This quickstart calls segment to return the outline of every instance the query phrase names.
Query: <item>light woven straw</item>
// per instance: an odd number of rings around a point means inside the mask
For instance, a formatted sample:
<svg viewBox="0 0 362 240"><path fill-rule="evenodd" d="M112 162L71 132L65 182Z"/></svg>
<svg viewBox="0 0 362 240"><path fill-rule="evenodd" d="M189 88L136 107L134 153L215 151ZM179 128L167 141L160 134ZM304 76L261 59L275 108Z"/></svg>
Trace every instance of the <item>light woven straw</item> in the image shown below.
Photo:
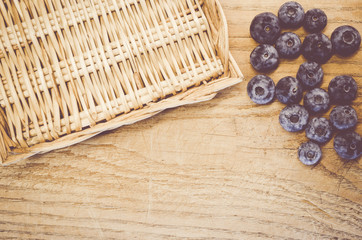
<svg viewBox="0 0 362 240"><path fill-rule="evenodd" d="M0 5L0 106L0 158L4 165L33 155L67 146L86 139L104 131L147 118L165 109L195 102L211 99L217 91L240 82L243 76L229 52L227 26L220 4L217 0L24 0L1 0Z"/></svg>

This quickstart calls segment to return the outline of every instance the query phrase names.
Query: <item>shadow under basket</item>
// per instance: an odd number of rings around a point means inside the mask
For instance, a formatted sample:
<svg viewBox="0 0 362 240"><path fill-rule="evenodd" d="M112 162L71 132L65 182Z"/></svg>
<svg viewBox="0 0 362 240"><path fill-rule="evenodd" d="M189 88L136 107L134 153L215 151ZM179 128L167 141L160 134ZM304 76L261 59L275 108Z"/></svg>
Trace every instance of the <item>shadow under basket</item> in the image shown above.
<svg viewBox="0 0 362 240"><path fill-rule="evenodd" d="M5 165L42 153L65 147L87 139L104 131L110 130L148 118L166 109L212 99L218 91L243 81L243 75L229 51L227 24L220 3L216 0L69 0L65 1L53 0L36 1L14 0L0 1L0 77L0 162Z"/></svg>

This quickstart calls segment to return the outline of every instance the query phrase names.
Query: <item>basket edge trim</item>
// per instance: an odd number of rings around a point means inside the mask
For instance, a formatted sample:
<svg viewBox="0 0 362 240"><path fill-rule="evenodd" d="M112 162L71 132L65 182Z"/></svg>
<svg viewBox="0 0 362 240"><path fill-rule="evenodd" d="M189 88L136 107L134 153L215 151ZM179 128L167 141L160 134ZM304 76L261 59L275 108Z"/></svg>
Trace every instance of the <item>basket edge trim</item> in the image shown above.
<svg viewBox="0 0 362 240"><path fill-rule="evenodd" d="M217 94L220 91L242 82L244 79L243 75L238 75L230 78L217 79L205 85L201 85L188 90L183 93L176 95L159 102L153 104L148 107L138 110L137 110L130 114L117 117L108 122L99 124L93 128L89 128L82 131L73 133L51 142L48 142L35 145L27 149L20 149L21 152L10 152L6 160L2 162L2 166L6 166L26 159L35 155L45 153L70 146L79 143L95 136L103 132L113 130L120 127L138 122L154 116L167 109L174 108L185 105L193 104L210 100L214 98ZM233 69L235 67L233 63L232 65Z"/></svg>

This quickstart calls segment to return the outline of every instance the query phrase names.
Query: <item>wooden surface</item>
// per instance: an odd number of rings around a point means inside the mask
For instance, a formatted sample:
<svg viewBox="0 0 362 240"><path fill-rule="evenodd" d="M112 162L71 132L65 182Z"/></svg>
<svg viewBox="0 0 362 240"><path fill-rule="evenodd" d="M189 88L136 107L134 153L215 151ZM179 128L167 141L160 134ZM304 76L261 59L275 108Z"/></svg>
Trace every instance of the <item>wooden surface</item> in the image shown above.
<svg viewBox="0 0 362 240"><path fill-rule="evenodd" d="M99 136L74 146L30 159L1 169L0 176L0 238L7 239L264 239L362 239L362 179L361 160L348 162L340 160L334 151L332 141L323 147L323 158L320 164L314 167L306 167L297 161L297 147L307 139L302 132L295 134L284 132L278 123L278 115L283 105L277 102L267 106L255 106L246 95L246 82L256 74L249 65L249 54L257 44L249 36L248 28L253 16L264 11L276 12L283 1L264 0L260 1L221 0L229 25L231 50L246 78L245 82L222 92L214 99L208 102L168 110L150 119ZM308 1L301 1L306 10L318 6L327 12L330 21L324 32L329 36L336 27L345 24L353 24L362 34L362 4L361 0L338 1L330 0ZM361 51L351 58L343 59L334 56L329 63L323 66L325 72L324 89L335 75L351 74L362 88L362 55ZM292 61L282 61L278 70L269 75L276 81L287 75L295 76L299 66L305 59L301 57ZM362 89L353 105L361 118ZM298 32L304 39L305 33L301 28ZM356 131L362 134L362 127L360 123Z"/></svg>

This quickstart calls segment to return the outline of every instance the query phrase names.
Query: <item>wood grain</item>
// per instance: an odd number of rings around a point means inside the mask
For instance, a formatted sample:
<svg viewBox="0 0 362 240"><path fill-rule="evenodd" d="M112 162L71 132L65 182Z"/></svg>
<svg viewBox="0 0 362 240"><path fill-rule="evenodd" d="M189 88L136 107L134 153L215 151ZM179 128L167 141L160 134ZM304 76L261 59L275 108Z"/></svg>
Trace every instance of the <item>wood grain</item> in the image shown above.
<svg viewBox="0 0 362 240"><path fill-rule="evenodd" d="M343 161L334 153L332 141L323 147L323 159L316 167L306 167L297 161L297 147L306 140L304 133L291 134L282 130L278 123L278 115L283 105L277 102L267 106L258 106L252 103L246 94L246 82L221 92L214 100L166 111L150 119L106 133L77 145L36 157L1 169L0 178L0 238L5 239L271 239L362 239L362 179L361 161ZM257 74L249 65L249 54L257 44L249 36L248 29L253 16L264 11L276 12L283 1L261 0L250 1L221 0L229 25L231 49L247 80ZM324 9L330 20L324 32L329 36L338 25L351 24L362 33L362 5L360 0L341 1L331 0L301 1L306 10L315 7ZM323 68L326 73L323 88L327 87L330 80L336 75L349 74L355 78L362 90L362 54L360 50L355 56L344 59L334 56ZM305 60L301 57L292 61L282 61L280 67L270 75L276 81L287 75L295 76L299 66ZM361 90L354 105L361 120ZM296 31L303 39L306 33L301 29ZM362 133L362 128L360 119L357 132Z"/></svg>

